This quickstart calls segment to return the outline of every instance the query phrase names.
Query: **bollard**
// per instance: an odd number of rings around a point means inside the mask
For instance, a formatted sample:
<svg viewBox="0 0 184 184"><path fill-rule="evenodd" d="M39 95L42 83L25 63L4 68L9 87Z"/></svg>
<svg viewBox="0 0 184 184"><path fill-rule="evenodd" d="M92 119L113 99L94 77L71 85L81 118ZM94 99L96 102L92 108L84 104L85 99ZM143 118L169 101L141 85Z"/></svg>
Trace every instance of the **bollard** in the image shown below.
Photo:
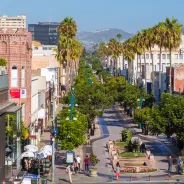
<svg viewBox="0 0 184 184"><path fill-rule="evenodd" d="M130 182L132 182L132 176L130 176Z"/></svg>
<svg viewBox="0 0 184 184"><path fill-rule="evenodd" d="M168 181L170 181L171 176L172 175L168 174Z"/></svg>
<svg viewBox="0 0 184 184"><path fill-rule="evenodd" d="M151 175L149 175L149 181L151 181Z"/></svg>

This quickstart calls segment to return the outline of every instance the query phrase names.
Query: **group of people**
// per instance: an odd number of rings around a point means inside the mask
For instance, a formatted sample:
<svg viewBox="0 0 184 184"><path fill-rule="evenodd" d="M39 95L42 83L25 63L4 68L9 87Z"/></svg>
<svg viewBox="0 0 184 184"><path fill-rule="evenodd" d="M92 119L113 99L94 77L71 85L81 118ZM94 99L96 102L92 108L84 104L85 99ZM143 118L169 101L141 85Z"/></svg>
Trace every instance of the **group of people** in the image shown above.
<svg viewBox="0 0 184 184"><path fill-rule="evenodd" d="M73 164L67 166L66 171L68 173L69 177L70 183L72 183L72 177L73 171L76 175L78 172L79 171L81 171L81 159L79 155L78 154L76 158L74 158L74 160ZM85 173L87 174L89 171L89 158L87 154L84 160L85 168Z"/></svg>
<svg viewBox="0 0 184 184"><path fill-rule="evenodd" d="M23 170L29 172L27 173L36 174L38 173L38 168L42 169L41 165L42 165L40 161L37 159L29 159L31 158L24 157L22 160L22 168Z"/></svg>
<svg viewBox="0 0 184 184"><path fill-rule="evenodd" d="M179 156L176 161L176 166L177 172L178 174L182 174L183 168L182 169L183 163L183 162L180 156ZM172 171L173 159L170 155L168 158L168 172L170 172L171 174Z"/></svg>

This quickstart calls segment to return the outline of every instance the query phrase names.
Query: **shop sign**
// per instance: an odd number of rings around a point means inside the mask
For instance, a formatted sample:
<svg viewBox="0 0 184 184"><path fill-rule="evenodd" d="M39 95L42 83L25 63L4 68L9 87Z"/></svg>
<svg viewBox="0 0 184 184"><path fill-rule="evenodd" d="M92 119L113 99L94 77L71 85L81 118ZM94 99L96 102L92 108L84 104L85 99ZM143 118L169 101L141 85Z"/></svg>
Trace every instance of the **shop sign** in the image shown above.
<svg viewBox="0 0 184 184"><path fill-rule="evenodd" d="M20 89L10 89L9 92L11 97L14 98L20 98Z"/></svg>
<svg viewBox="0 0 184 184"><path fill-rule="evenodd" d="M21 89L20 92L20 98L26 98L26 89Z"/></svg>

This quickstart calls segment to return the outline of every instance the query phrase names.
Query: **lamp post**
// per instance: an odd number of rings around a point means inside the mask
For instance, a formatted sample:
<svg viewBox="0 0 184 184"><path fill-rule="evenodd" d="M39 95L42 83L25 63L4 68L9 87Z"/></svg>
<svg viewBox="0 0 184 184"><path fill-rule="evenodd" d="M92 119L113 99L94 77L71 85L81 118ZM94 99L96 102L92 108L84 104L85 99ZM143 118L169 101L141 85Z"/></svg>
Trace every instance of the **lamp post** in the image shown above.
<svg viewBox="0 0 184 184"><path fill-rule="evenodd" d="M55 177L54 179L55 167L54 169L55 165L55 139L53 136L52 141L52 182L54 182L54 181Z"/></svg>

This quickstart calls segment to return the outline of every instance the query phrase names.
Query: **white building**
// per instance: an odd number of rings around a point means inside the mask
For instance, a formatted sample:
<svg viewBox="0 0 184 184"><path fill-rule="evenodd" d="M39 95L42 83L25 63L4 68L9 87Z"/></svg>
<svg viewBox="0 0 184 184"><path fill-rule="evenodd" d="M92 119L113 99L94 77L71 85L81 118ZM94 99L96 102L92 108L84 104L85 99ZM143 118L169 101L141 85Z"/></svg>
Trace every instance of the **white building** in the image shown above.
<svg viewBox="0 0 184 184"><path fill-rule="evenodd" d="M31 101L31 118L32 126L30 127L31 129L30 131L32 136L36 136L36 139L32 139L32 144L37 144L38 140L39 142L40 140L41 127L44 127L45 123L46 114L45 99L46 82L46 78L41 76L36 76L32 77L32 83L31 96L32 94ZM39 125L39 120L42 120L42 126L40 123Z"/></svg>
<svg viewBox="0 0 184 184"><path fill-rule="evenodd" d="M18 28L26 28L26 15L23 14L23 15L12 17L10 17L6 15L1 16L0 19L0 28L5 29L12 28L10 29L16 30Z"/></svg>

